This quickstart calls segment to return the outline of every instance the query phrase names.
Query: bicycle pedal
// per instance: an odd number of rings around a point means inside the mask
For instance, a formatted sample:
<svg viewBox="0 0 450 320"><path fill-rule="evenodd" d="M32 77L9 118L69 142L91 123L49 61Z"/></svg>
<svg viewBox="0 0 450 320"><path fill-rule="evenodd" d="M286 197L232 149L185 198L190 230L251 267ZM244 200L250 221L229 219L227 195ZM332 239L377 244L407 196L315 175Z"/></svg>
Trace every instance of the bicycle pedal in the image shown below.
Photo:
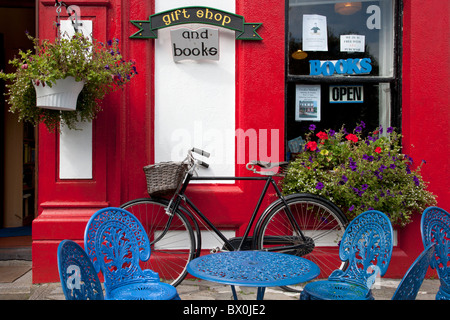
<svg viewBox="0 0 450 320"><path fill-rule="evenodd" d="M212 248L210 251L211 254L217 253L221 251L219 247L214 247L216 248Z"/></svg>

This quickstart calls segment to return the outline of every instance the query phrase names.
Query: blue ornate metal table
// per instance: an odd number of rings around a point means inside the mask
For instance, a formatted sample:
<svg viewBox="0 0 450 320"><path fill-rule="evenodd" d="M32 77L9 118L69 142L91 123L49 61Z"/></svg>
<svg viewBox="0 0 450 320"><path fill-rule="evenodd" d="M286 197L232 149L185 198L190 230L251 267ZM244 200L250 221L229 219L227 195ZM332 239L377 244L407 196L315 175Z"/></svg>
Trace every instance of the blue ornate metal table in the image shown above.
<svg viewBox="0 0 450 320"><path fill-rule="evenodd" d="M187 267L187 271L192 275L201 279L231 285L233 293L234 299L237 300L235 285L241 286L258 287L257 299L262 301L266 287L291 285L308 281L313 279L318 276L320 272L319 268L315 263L303 258L286 254L262 251L232 251L230 252L224 252L202 256L195 259L190 262Z"/></svg>

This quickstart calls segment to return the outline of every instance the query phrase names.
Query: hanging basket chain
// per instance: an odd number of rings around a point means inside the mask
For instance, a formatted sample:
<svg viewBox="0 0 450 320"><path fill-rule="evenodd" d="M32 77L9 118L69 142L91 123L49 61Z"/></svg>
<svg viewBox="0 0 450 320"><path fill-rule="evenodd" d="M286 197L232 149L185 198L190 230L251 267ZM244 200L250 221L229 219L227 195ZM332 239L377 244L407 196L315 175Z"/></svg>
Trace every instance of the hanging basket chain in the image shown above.
<svg viewBox="0 0 450 320"><path fill-rule="evenodd" d="M57 21L56 25L57 27L58 37L60 37L60 15L62 6L64 6L69 17L71 17L73 13L75 19L71 19L73 28L74 28L76 34L77 32L78 34L78 27L82 25L82 23L79 23L78 20L76 11L65 3L66 2L55 0L56 11L57 15Z"/></svg>

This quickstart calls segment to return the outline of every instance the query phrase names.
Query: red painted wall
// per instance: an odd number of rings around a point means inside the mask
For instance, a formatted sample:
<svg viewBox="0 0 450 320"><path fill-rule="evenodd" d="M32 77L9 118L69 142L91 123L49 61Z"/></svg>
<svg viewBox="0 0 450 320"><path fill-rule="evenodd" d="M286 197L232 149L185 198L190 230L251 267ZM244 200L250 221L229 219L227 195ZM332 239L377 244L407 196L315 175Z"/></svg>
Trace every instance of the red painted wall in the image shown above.
<svg viewBox="0 0 450 320"><path fill-rule="evenodd" d="M94 20L94 37L103 40L119 38L125 58L135 59L139 74L127 87L125 91L112 94L104 102L104 110L94 122L94 179L87 181L58 181L58 134L47 132L44 126L39 128L38 171L38 217L33 224L33 283L59 281L56 262L56 249L62 239L73 239L82 244L85 226L90 216L101 207L118 205L132 199L146 196L146 184L142 167L153 162L153 112L154 108L153 85L154 64L153 53L154 40L131 40L127 38L137 30L128 20L144 20L155 13L153 1L127 0L73 0L68 4L81 6L82 19ZM439 195L439 206L450 210L449 189L445 182L450 181L448 150L450 144L449 115L449 1L437 1L404 0L402 113L405 150L419 163L423 158L428 162L423 168L424 178L430 182L430 190ZM284 153L284 109L285 13L284 2L237 0L236 13L245 17L246 21L263 22L258 31L264 41L236 41L236 127L243 129L279 129L280 159ZM236 186L193 187L190 195L215 223L235 227L243 233L258 190L247 182L239 182ZM400 278L422 249L418 215L412 224L399 231L399 245L395 251L387 276ZM56 35L52 23L57 18L53 0L39 0L39 34L41 38L52 38ZM250 175L243 165L237 165L237 175ZM430 17L440 16L429 26Z"/></svg>
<svg viewBox="0 0 450 320"><path fill-rule="evenodd" d="M127 38L137 30L128 20L147 19L154 11L152 1L131 0L123 8L120 1L110 0L89 1L75 0L68 4L80 6L82 19L94 19L94 36L104 41L115 37L120 38L124 55L135 60L139 74L130 84L125 91L109 97L104 101L104 110L94 122L94 179L87 181L58 181L58 134L48 133L43 126L39 131L39 215L33 225L33 283L57 281L56 248L62 239L74 239L82 242L85 226L90 216L102 206L117 206L132 199L146 196L146 183L142 168L153 161L153 112L154 108L153 87L154 61L153 52L154 40L131 40ZM236 12L248 21L262 22L263 26L257 29L264 41L236 41L236 127L244 130L279 129L279 158L284 156L284 6L267 10L268 6L259 2L237 1ZM230 227L243 232L258 196L255 186L242 181L234 186L190 187L190 195L215 224ZM51 23L57 19L53 1L47 0L39 3L39 30L41 38L53 38L55 33ZM236 169L237 175L249 175L244 165L238 165ZM249 198L256 199L252 203Z"/></svg>
<svg viewBox="0 0 450 320"><path fill-rule="evenodd" d="M429 190L438 196L438 206L450 211L450 189L448 185L450 178L450 163L449 158L450 136L450 87L449 83L450 73L450 27L449 22L450 2L437 0L427 1L426 5L420 0L404 0L402 76L402 125L404 152L411 155L417 165L423 160L427 161L422 168L423 179L430 182ZM402 276L408 266L423 249L420 234L420 213L415 216L413 223L399 232L399 246L403 252L392 259L387 276ZM432 18L432 27L426 27L430 24ZM440 17L435 19L430 17Z"/></svg>

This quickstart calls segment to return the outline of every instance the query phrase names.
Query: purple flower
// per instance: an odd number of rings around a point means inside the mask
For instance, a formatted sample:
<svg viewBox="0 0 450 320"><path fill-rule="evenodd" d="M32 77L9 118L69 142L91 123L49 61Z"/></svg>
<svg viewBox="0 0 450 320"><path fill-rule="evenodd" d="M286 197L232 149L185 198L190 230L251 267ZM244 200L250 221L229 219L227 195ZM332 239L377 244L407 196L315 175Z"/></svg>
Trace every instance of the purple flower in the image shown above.
<svg viewBox="0 0 450 320"><path fill-rule="evenodd" d="M364 120L363 122L362 120L360 124L362 128L365 128L366 124L365 126Z"/></svg>
<svg viewBox="0 0 450 320"><path fill-rule="evenodd" d="M335 135L335 131L331 129L330 129L328 133L329 133L329 136L334 136Z"/></svg>
<svg viewBox="0 0 450 320"><path fill-rule="evenodd" d="M362 132L362 127L358 126L355 128L355 132Z"/></svg>
<svg viewBox="0 0 450 320"><path fill-rule="evenodd" d="M324 184L322 182L318 182L315 188L319 190L322 190L324 188Z"/></svg>
<svg viewBox="0 0 450 320"><path fill-rule="evenodd" d="M112 40L108 40L107 43L108 46L111 46L112 44Z"/></svg>
<svg viewBox="0 0 450 320"><path fill-rule="evenodd" d="M355 161L353 161L353 160L350 156L349 158L349 166L352 171L356 171L357 169L357 165Z"/></svg>
<svg viewBox="0 0 450 320"><path fill-rule="evenodd" d="M392 127L388 127L387 129L387 133L392 133L394 130L394 128Z"/></svg>
<svg viewBox="0 0 450 320"><path fill-rule="evenodd" d="M392 163L390 166L391 169L395 169L396 167L396 165Z"/></svg>
<svg viewBox="0 0 450 320"><path fill-rule="evenodd" d="M309 130L314 131L316 128L317 127L313 124L312 123L309 127Z"/></svg>
<svg viewBox="0 0 450 320"><path fill-rule="evenodd" d="M379 180L383 180L383 176L382 176L380 171L376 170L373 172L374 174Z"/></svg>
<svg viewBox="0 0 450 320"><path fill-rule="evenodd" d="M353 204L348 210L351 211L353 211L355 207L354 206Z"/></svg>
<svg viewBox="0 0 450 320"><path fill-rule="evenodd" d="M414 182L416 186L419 186L420 184L420 182L418 178L416 177L418 176L414 176L413 179Z"/></svg>

